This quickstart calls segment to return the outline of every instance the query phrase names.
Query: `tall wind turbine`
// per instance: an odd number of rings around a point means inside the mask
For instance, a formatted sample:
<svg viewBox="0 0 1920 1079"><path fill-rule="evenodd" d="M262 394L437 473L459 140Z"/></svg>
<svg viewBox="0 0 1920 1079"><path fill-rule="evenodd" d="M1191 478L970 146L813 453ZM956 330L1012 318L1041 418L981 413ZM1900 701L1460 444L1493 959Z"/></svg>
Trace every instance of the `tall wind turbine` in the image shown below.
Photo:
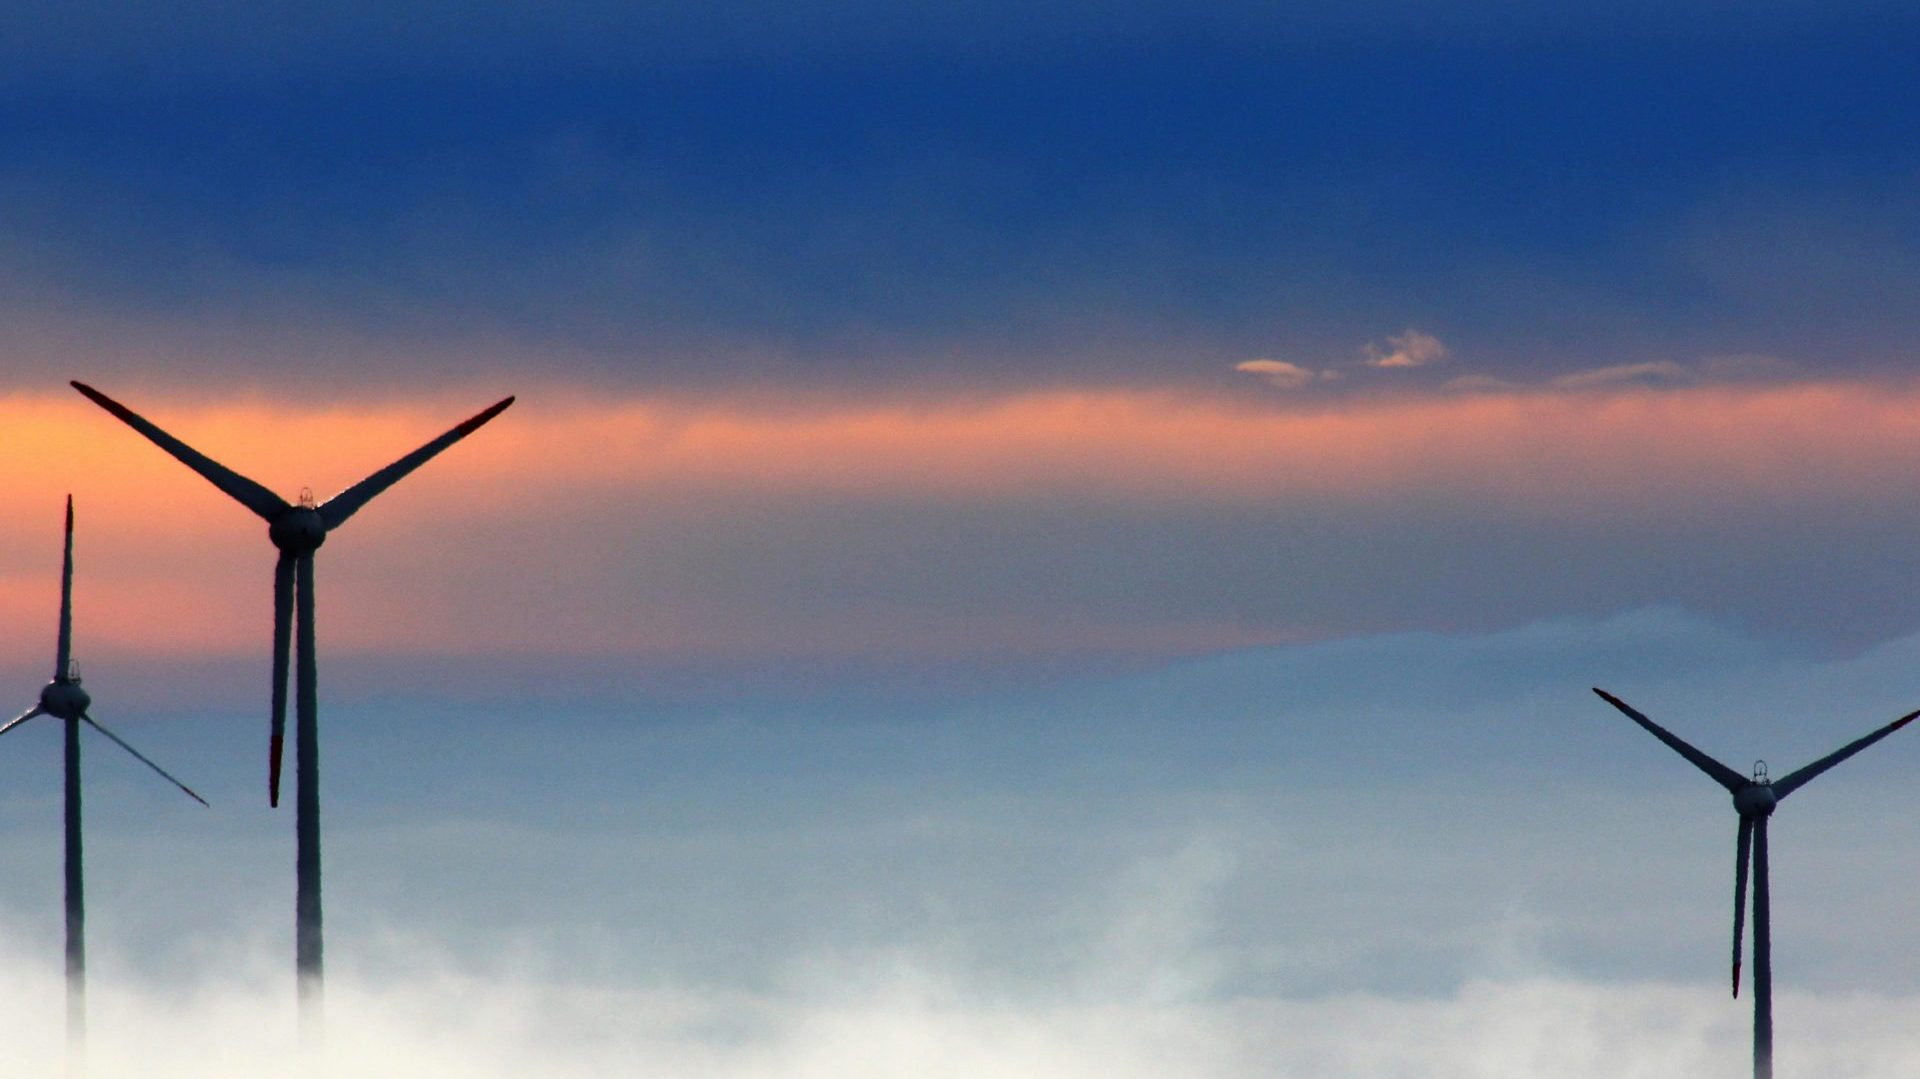
<svg viewBox="0 0 1920 1079"><path fill-rule="evenodd" d="M1772 1079L1772 1042L1769 881L1767 836L1768 820L1779 802L1820 774L1920 717L1920 711L1912 712L1779 779L1770 780L1763 762L1756 762L1752 777L1744 776L1693 747L1606 691L1597 688L1593 691L1729 791L1740 820L1736 843L1736 870L1732 957L1732 992L1738 997L1742 952L1742 933L1750 859L1753 873L1754 972L1754 1076L1758 1079Z"/></svg>
<svg viewBox="0 0 1920 1079"><path fill-rule="evenodd" d="M81 825L80 724L89 725L197 801L207 804L199 795L89 716L90 696L82 687L76 664L71 659L71 616L73 513L71 496L67 497L64 557L54 679L42 688L38 704L0 727L0 736L38 715L49 715L65 721L64 769L65 773L65 880L67 1024L69 1044L77 1048L84 1042L86 1024L84 914Z"/></svg>
<svg viewBox="0 0 1920 1079"><path fill-rule="evenodd" d="M310 1014L320 1001L323 967L318 772L317 702L313 583L314 553L330 534L370 500L456 442L479 428L515 402L511 395L317 506L306 493L292 505L261 485L217 463L105 395L76 380L73 388L131 427L267 522L269 537L279 551L274 578L274 630L269 781L270 804L277 806L285 719L290 630L295 630L297 665L296 800L296 973L302 1015Z"/></svg>

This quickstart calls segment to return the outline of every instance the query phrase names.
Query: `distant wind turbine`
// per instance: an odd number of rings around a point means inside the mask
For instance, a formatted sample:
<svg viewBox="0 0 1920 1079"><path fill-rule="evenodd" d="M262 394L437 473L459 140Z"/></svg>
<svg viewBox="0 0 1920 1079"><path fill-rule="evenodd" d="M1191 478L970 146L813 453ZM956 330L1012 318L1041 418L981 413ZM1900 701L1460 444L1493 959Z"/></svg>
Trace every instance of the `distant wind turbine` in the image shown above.
<svg viewBox="0 0 1920 1079"><path fill-rule="evenodd" d="M292 505L261 485L217 463L91 387L74 380L73 387L269 523L269 537L279 551L274 580L274 630L269 781L270 804L277 805L285 719L290 635L297 598L296 869L296 973L302 1015L307 1015L320 1003L323 968L318 772L317 701L313 584L314 552L336 528L377 495L505 410L516 398L507 397L316 507L307 493Z"/></svg>
<svg viewBox="0 0 1920 1079"><path fill-rule="evenodd" d="M77 667L71 656L71 618L73 515L71 495L66 507L65 542L54 680L42 688L38 704L0 727L1 736L36 716L49 715L65 721L65 882L67 1025L69 1044L78 1048L84 1041L86 1025L85 982L84 901L81 833L80 724L89 725L197 801L207 804L199 795L89 716L90 696L82 687Z"/></svg>
<svg viewBox="0 0 1920 1079"><path fill-rule="evenodd" d="M1754 1079L1771 1079L1773 1037L1771 1007L1770 922L1767 826L1778 802L1829 769L1920 717L1920 711L1912 712L1779 779L1770 781L1763 762L1756 762L1753 776L1744 776L1693 747L1606 691L1597 688L1593 691L1729 791L1740 820L1736 843L1736 870L1732 960L1732 991L1737 998L1741 968L1743 924L1750 855L1753 873L1754 972Z"/></svg>

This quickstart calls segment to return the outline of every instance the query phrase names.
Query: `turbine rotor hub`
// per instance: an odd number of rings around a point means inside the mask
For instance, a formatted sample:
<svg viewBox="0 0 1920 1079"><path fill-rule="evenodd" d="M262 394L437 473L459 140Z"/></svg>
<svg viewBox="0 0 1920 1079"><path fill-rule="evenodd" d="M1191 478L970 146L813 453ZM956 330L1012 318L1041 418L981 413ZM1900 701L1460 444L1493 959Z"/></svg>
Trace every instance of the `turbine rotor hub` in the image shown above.
<svg viewBox="0 0 1920 1079"><path fill-rule="evenodd" d="M89 708L91 701L90 695L75 681L57 680L47 684L40 693L40 707L46 713L60 719L73 720L80 718Z"/></svg>
<svg viewBox="0 0 1920 1079"><path fill-rule="evenodd" d="M290 507L273 518L269 526L269 537L276 547L290 554L305 554L316 550L326 539L326 529L316 509L306 505Z"/></svg>
<svg viewBox="0 0 1920 1079"><path fill-rule="evenodd" d="M1746 786L1733 795L1734 806L1742 817L1758 816L1762 817L1771 815L1777 803L1777 798L1770 784L1763 782Z"/></svg>

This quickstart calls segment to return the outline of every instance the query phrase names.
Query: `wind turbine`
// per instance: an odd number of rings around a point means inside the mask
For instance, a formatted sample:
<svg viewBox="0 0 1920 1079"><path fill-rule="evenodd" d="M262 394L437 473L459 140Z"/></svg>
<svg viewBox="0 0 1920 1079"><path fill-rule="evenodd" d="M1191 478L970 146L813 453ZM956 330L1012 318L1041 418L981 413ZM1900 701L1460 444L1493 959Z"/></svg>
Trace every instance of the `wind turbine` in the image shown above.
<svg viewBox="0 0 1920 1079"><path fill-rule="evenodd" d="M1 736L36 716L49 715L65 721L64 769L65 881L67 1024L69 1044L77 1048L84 1042L86 1024L85 989L84 893L82 864L80 752L79 728L82 723L90 726L203 805L207 804L203 798L93 719L88 713L92 698L82 687L77 667L71 657L71 617L73 512L71 496L67 497L64 556L54 678L41 691L38 704L0 727Z"/></svg>
<svg viewBox="0 0 1920 1079"><path fill-rule="evenodd" d="M1750 856L1753 873L1754 972L1754 1079L1771 1079L1773 1037L1771 1007L1770 922L1767 824L1779 801L1829 769L1920 717L1920 711L1912 712L1779 779L1770 780L1764 762L1756 762L1752 777L1744 776L1693 747L1614 696L1596 687L1593 691L1728 790L1740 819L1736 843L1736 870L1732 957L1732 992L1738 997L1742 952L1742 934Z"/></svg>
<svg viewBox="0 0 1920 1079"><path fill-rule="evenodd" d="M270 804L277 806L286 708L290 630L295 630L297 665L296 800L296 973L301 1012L305 1018L320 1003L323 968L318 772L317 701L313 585L314 553L334 530L377 495L505 410L516 398L509 396L317 506L306 492L292 505L261 485L217 463L91 387L74 380L74 388L268 522L268 536L279 551L274 578L274 630L269 781Z"/></svg>

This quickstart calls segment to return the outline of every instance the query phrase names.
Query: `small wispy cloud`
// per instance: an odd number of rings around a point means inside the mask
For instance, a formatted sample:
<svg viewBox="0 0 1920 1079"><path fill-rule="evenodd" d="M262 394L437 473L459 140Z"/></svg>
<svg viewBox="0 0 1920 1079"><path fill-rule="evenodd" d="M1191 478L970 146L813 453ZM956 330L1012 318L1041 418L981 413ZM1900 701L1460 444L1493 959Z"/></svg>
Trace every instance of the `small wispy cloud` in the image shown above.
<svg viewBox="0 0 1920 1079"><path fill-rule="evenodd" d="M1315 373L1307 368L1285 361L1264 358L1241 362L1235 365L1235 370L1260 376L1277 388L1290 390L1302 388L1317 379Z"/></svg>
<svg viewBox="0 0 1920 1079"><path fill-rule="evenodd" d="M1521 384L1508 380L1486 375L1466 375L1449 380L1441 385L1443 390L1468 393L1477 392L1487 393L1508 392L1523 388Z"/></svg>
<svg viewBox="0 0 1920 1079"><path fill-rule="evenodd" d="M1680 388L1720 385L1777 383L1793 378L1799 371L1791 362L1765 354L1710 355L1690 364L1666 360L1625 363L1578 370L1538 382L1517 381L1484 374L1470 374L1451 379L1441 385L1442 390L1466 393L1497 393Z"/></svg>
<svg viewBox="0 0 1920 1079"><path fill-rule="evenodd" d="M1706 356L1696 362L1652 361L1605 366L1566 374L1550 380L1546 385L1554 389L1597 389L1637 386L1658 388L1697 385L1778 381L1792 377L1797 372L1794 365L1780 358L1761 354Z"/></svg>
<svg viewBox="0 0 1920 1079"><path fill-rule="evenodd" d="M1701 378L1717 381L1761 381L1791 378L1800 372L1792 362L1773 355L1756 353L1706 355L1694 366Z"/></svg>
<svg viewBox="0 0 1920 1079"><path fill-rule="evenodd" d="M1369 342L1363 349L1365 365L1380 368L1411 368L1423 366L1445 358L1449 353L1447 346L1435 336L1410 327L1402 334L1388 336L1385 349L1376 343Z"/></svg>
<svg viewBox="0 0 1920 1079"><path fill-rule="evenodd" d="M1316 382L1332 382L1346 377L1342 367L1360 366L1387 369L1402 369L1420 367L1449 356L1448 347L1435 336L1411 327L1401 334L1389 335L1384 346L1377 342L1369 342L1362 347L1360 361L1315 370L1292 362L1270 358L1258 358L1237 363L1234 370L1260 376L1276 388L1292 391L1302 389Z"/></svg>
<svg viewBox="0 0 1920 1079"><path fill-rule="evenodd" d="M1553 379L1548 385L1563 389L1579 389L1609 387L1624 385L1668 385L1692 382L1695 376L1689 369L1671 361L1652 361L1608 366L1576 372Z"/></svg>

